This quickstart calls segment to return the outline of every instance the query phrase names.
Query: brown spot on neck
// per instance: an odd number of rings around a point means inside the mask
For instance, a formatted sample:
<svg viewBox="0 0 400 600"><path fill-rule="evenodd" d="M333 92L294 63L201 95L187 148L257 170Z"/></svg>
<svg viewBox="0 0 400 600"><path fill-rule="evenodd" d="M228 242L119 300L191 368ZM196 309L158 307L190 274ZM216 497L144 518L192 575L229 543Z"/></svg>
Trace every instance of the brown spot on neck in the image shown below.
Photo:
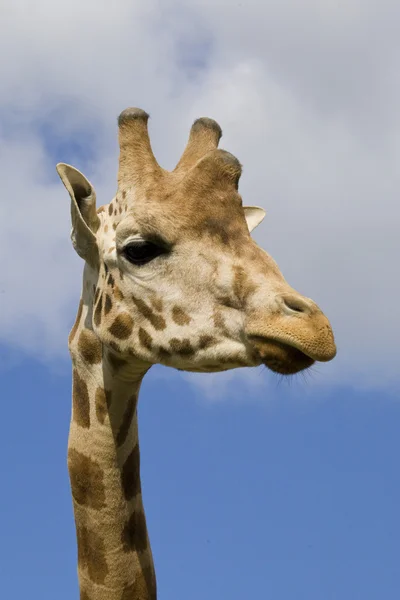
<svg viewBox="0 0 400 600"><path fill-rule="evenodd" d="M72 448L68 450L68 466L71 484L72 494L76 503L82 506L86 506L96 510L104 509L105 503L105 491L103 479L103 472L99 464L83 454Z"/></svg>
<svg viewBox="0 0 400 600"><path fill-rule="evenodd" d="M78 350L81 355L83 360L87 363L91 365L97 364L101 362L102 358L102 345L99 339L92 330L86 328L81 331L78 342Z"/></svg>
<svg viewBox="0 0 400 600"><path fill-rule="evenodd" d="M73 419L78 425L84 428L90 428L90 409L88 388L85 380L80 375L76 368L74 368L73 373Z"/></svg>
<svg viewBox="0 0 400 600"><path fill-rule="evenodd" d="M108 571L108 566L106 561L104 540L95 532L84 526L77 526L78 558L78 563L79 569L86 572L92 582L99 584L104 584Z"/></svg>
<svg viewBox="0 0 400 600"><path fill-rule="evenodd" d="M100 424L104 424L106 418L111 404L111 391L105 390L101 387L97 387L95 395L95 405L96 415L98 420Z"/></svg>
<svg viewBox="0 0 400 600"><path fill-rule="evenodd" d="M141 491L140 474L140 455L139 446L137 443L134 448L124 463L121 473L121 482L125 499L128 501L132 500Z"/></svg>
<svg viewBox="0 0 400 600"><path fill-rule="evenodd" d="M135 581L125 587L121 596L120 600L132 600L136 599L145 600L157 600L156 582L154 570L153 566L146 566L140 572L136 574Z"/></svg>
<svg viewBox="0 0 400 600"><path fill-rule="evenodd" d="M127 552L135 551L142 552L147 549L147 529L145 515L142 509L138 509L133 512L123 529L121 539L124 551Z"/></svg>
<svg viewBox="0 0 400 600"><path fill-rule="evenodd" d="M109 328L110 333L115 337L119 339L127 339L131 335L133 328L133 320L129 313L124 312L118 315L112 324Z"/></svg>
<svg viewBox="0 0 400 600"><path fill-rule="evenodd" d="M118 447L122 446L126 440L128 436L129 431L135 411L137 403L137 397L138 396L134 395L129 398L123 417L122 423L117 435L116 442Z"/></svg>

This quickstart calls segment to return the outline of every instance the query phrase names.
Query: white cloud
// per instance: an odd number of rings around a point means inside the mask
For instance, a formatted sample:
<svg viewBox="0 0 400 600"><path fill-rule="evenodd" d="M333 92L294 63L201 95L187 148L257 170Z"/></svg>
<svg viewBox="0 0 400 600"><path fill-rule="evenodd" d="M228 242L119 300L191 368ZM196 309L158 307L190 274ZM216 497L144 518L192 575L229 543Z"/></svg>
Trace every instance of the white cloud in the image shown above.
<svg viewBox="0 0 400 600"><path fill-rule="evenodd" d="M399 181L400 85L397 73L400 54L400 42L396 26L400 17L400 7L390 0L342 3L288 0L273 5L254 0L233 5L225 0L179 2L97 2L55 4L48 1L6 0L0 8L0 169L2 184L0 207L0 245L3 267L0 277L0 336L5 342L46 357L65 354L65 342L80 284L80 263L69 244L69 210L67 193L54 177L40 123L58 140L93 141L93 155L76 163L95 184L100 204L109 200L115 191L117 150L116 117L126 106L139 105L151 113L152 143L162 165L172 168L185 144L191 121L198 116L216 117L225 132L221 145L237 155L245 167L240 188L246 203L261 203L269 214L255 234L256 240L274 256L291 285L318 301L333 323L340 351L334 362L319 368L321 381L398 387L400 323L398 317L400 237ZM229 374L212 380L224 382Z"/></svg>

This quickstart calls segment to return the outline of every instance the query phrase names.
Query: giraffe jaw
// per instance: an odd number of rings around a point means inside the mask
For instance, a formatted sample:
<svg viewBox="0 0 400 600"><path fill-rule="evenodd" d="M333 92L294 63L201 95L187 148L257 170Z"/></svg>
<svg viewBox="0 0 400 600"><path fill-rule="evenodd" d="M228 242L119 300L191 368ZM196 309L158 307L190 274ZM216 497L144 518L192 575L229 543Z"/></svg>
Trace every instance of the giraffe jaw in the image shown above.
<svg viewBox="0 0 400 600"><path fill-rule="evenodd" d="M315 363L315 359L312 358L299 349L293 346L288 343L260 336L251 336L251 341L262 363L273 372L285 375L290 375L295 374L309 368Z"/></svg>

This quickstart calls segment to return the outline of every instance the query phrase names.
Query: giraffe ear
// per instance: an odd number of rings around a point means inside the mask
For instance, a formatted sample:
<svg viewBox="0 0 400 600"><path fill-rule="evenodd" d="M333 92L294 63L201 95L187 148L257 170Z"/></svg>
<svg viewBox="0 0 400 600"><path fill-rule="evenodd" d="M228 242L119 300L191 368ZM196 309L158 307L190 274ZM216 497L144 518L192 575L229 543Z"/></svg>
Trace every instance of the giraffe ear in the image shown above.
<svg viewBox="0 0 400 600"><path fill-rule="evenodd" d="M266 214L265 210L260 207L254 206L243 206L247 223L250 233L254 229L261 223L264 218Z"/></svg>
<svg viewBox="0 0 400 600"><path fill-rule="evenodd" d="M100 220L96 211L96 197L94 189L90 183L81 172L69 165L60 162L56 167L58 173L71 198L71 219L72 223L71 238L74 247L79 256L91 264L95 264L98 260L98 251L97 242L95 234L100 224Z"/></svg>

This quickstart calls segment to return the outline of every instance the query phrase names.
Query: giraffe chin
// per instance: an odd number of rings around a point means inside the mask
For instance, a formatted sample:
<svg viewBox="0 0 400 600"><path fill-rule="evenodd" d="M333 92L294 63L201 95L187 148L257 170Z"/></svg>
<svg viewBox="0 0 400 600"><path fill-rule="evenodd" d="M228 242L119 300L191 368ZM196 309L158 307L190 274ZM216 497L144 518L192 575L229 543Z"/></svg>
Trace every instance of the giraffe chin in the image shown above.
<svg viewBox="0 0 400 600"><path fill-rule="evenodd" d="M290 375L295 374L311 367L316 361L308 356L300 350L287 344L272 340L263 339L256 342L254 345L264 365L272 371L284 375Z"/></svg>

